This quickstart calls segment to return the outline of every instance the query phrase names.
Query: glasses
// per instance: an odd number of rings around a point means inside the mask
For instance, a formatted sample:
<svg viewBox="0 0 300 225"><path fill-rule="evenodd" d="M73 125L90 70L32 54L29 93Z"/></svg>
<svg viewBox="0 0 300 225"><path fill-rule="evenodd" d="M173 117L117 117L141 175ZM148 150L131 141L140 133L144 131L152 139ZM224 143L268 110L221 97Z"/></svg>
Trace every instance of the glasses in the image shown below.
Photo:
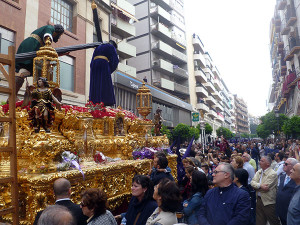
<svg viewBox="0 0 300 225"><path fill-rule="evenodd" d="M221 172L228 173L225 171L216 171L216 169L213 173L213 174L217 174Z"/></svg>
<svg viewBox="0 0 300 225"><path fill-rule="evenodd" d="M81 207L86 207L87 205L82 202L80 204Z"/></svg>
<svg viewBox="0 0 300 225"><path fill-rule="evenodd" d="M284 165L286 166L291 165L291 164L285 162Z"/></svg>

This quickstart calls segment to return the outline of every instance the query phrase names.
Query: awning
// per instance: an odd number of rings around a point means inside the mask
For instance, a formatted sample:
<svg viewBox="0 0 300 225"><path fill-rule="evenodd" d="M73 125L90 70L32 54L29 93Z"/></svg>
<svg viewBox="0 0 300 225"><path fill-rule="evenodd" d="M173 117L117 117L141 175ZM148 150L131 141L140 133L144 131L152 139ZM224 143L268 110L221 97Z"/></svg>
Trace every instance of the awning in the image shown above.
<svg viewBox="0 0 300 225"><path fill-rule="evenodd" d="M133 16L133 15L129 13L125 10L116 5L117 4L111 3L111 6L121 11L122 11L123 14L137 22L139 22L139 20Z"/></svg>

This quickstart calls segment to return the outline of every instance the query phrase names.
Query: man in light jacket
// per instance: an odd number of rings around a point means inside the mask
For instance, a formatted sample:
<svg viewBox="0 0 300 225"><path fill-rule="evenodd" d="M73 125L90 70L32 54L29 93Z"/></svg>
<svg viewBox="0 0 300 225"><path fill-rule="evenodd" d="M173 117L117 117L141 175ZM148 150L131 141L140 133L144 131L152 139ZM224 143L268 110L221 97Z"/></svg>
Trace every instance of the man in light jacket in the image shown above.
<svg viewBox="0 0 300 225"><path fill-rule="evenodd" d="M254 177L251 182L251 186L256 190L257 194L256 217L256 225L266 225L268 221L272 225L280 225L280 222L276 214L275 208L278 179L276 172L270 167L272 160L269 156L263 156L260 161L260 165L261 169L257 171Z"/></svg>

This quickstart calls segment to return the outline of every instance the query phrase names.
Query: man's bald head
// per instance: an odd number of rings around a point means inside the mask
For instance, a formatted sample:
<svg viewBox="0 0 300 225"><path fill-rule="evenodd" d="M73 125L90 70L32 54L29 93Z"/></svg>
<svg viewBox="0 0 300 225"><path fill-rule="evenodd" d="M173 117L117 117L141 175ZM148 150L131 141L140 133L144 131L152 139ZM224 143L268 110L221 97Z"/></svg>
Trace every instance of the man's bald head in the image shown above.
<svg viewBox="0 0 300 225"><path fill-rule="evenodd" d="M55 181L53 187L54 193L57 199L62 198L66 198L70 197L70 190L71 186L70 182L66 179L64 178L60 178L56 180Z"/></svg>

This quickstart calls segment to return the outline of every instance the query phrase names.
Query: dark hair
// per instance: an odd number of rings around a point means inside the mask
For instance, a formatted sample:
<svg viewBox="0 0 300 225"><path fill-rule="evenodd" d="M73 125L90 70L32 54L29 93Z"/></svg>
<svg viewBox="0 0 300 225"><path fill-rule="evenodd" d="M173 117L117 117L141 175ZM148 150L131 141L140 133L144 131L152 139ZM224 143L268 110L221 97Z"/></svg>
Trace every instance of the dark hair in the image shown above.
<svg viewBox="0 0 300 225"><path fill-rule="evenodd" d="M45 87L49 87L49 85L47 79L48 78L43 77L39 77L38 80L42 80L43 83Z"/></svg>
<svg viewBox="0 0 300 225"><path fill-rule="evenodd" d="M195 170L192 174L192 184L191 182L192 189L192 193L194 194L198 192L201 192L202 196L204 196L208 190L208 183L206 175L204 173L197 170Z"/></svg>
<svg viewBox="0 0 300 225"><path fill-rule="evenodd" d="M58 24L54 25L54 27L55 33L60 34L64 33L64 28L61 24Z"/></svg>
<svg viewBox="0 0 300 225"><path fill-rule="evenodd" d="M273 153L268 153L268 155L273 161L275 158L275 154Z"/></svg>
<svg viewBox="0 0 300 225"><path fill-rule="evenodd" d="M144 188L148 188L147 189L144 195L143 200L145 200L152 199L153 197L154 188L153 183L149 177L144 175L135 175L132 180L132 183L136 182L136 183L141 185L143 189Z"/></svg>
<svg viewBox="0 0 300 225"><path fill-rule="evenodd" d="M200 166L206 168L204 169L208 171L209 170L209 166L207 164L204 164Z"/></svg>
<svg viewBox="0 0 300 225"><path fill-rule="evenodd" d="M158 159L157 163L160 167L160 169L165 169L168 165L168 161L166 157L162 157L161 156L157 157Z"/></svg>
<svg viewBox="0 0 300 225"><path fill-rule="evenodd" d="M116 50L118 47L115 41L111 40L108 42L115 47Z"/></svg>
<svg viewBox="0 0 300 225"><path fill-rule="evenodd" d="M163 178L158 185L158 194L161 198L161 203L160 208L165 212L176 212L179 208L181 204L182 198L181 199L180 191L176 183L166 178Z"/></svg>
<svg viewBox="0 0 300 225"><path fill-rule="evenodd" d="M240 183L245 187L249 186L248 185L248 179L249 175L247 171L248 170L242 169L236 169L234 173L235 177L238 179L239 183Z"/></svg>
<svg viewBox="0 0 300 225"><path fill-rule="evenodd" d="M107 201L107 197L105 193L101 189L95 188L90 188L81 193L82 201L83 204L87 206L90 210L94 209L94 215L98 216L104 214L106 211L107 206L108 208Z"/></svg>
<svg viewBox="0 0 300 225"><path fill-rule="evenodd" d="M278 156L281 161L282 161L284 157L284 153L280 151L279 153L278 151Z"/></svg>
<svg viewBox="0 0 300 225"><path fill-rule="evenodd" d="M195 167L191 166L186 166L185 169L185 171L187 171L189 175L193 175L191 174L195 171Z"/></svg>
<svg viewBox="0 0 300 225"><path fill-rule="evenodd" d="M162 151L158 151L154 153L154 156L157 157L166 157L166 154Z"/></svg>

